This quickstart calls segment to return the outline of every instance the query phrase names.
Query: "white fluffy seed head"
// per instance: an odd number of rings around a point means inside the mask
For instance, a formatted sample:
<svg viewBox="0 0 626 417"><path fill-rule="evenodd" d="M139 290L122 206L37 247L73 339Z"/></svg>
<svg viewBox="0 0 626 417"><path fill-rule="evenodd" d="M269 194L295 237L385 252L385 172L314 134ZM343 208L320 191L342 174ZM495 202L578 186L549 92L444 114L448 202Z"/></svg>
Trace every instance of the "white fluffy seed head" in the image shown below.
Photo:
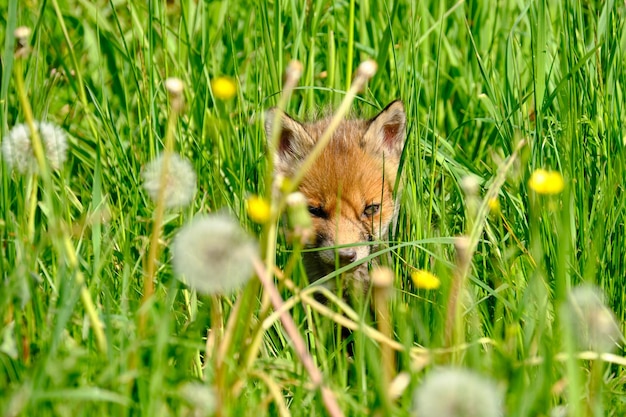
<svg viewBox="0 0 626 417"><path fill-rule="evenodd" d="M194 170L190 163L175 153L167 155L164 153L146 165L142 172L143 181L143 186L153 201L157 202L161 185L161 178L164 174L164 190L163 195L165 207L170 208L177 207L181 207L189 204L193 198L196 192L196 175Z"/></svg>
<svg viewBox="0 0 626 417"><path fill-rule="evenodd" d="M174 77L170 77L165 80L164 84L170 98L171 107L173 111L178 112L182 111L184 104L183 89L184 91L184 84L182 80L178 78Z"/></svg>
<svg viewBox="0 0 626 417"><path fill-rule="evenodd" d="M470 174L461 178L460 185L466 196L477 196L479 191L480 184L479 179L476 175Z"/></svg>
<svg viewBox="0 0 626 417"><path fill-rule="evenodd" d="M371 59L367 60L362 62L359 66L357 70L357 75L364 77L367 81L374 76L377 70L377 62Z"/></svg>
<svg viewBox="0 0 626 417"><path fill-rule="evenodd" d="M30 28L26 26L19 26L21 27L17 27L14 31L14 35L16 39L21 40L26 39L30 36L31 32Z"/></svg>
<svg viewBox="0 0 626 417"><path fill-rule="evenodd" d="M185 400L192 410L188 415L196 416L207 415L214 415L217 401L214 389L205 383L192 381L188 381L183 383L178 387L177 392L180 397Z"/></svg>
<svg viewBox="0 0 626 417"><path fill-rule="evenodd" d="M176 77L171 77L166 79L164 83L165 87L169 94L173 95L174 96L178 96L182 93L184 88L184 84L182 80Z"/></svg>
<svg viewBox="0 0 626 417"><path fill-rule="evenodd" d="M574 337L579 349L588 349L600 352L612 352L624 339L614 314L605 304L602 291L597 287L590 285L581 285L571 290L568 296L567 302L563 304L563 322Z"/></svg>
<svg viewBox="0 0 626 417"><path fill-rule="evenodd" d="M175 237L171 247L173 267L177 277L192 288L203 294L228 294L245 284L253 275L253 259L258 257L258 243L242 229L236 219L229 215L222 213L221 214L203 215L198 216L180 230Z"/></svg>
<svg viewBox="0 0 626 417"><path fill-rule="evenodd" d="M285 72L286 78L286 84L295 85L301 77L303 72L303 67L302 63L296 60L292 60L288 65Z"/></svg>
<svg viewBox="0 0 626 417"><path fill-rule="evenodd" d="M12 128L4 138L2 142L2 151L4 159L8 166L20 173L25 174L38 172L38 164L33 150L31 133L29 127L25 124L18 124ZM52 170L60 170L66 160L68 147L67 138L65 131L55 124L47 122L35 122L36 127L44 149L44 153L49 165Z"/></svg>
<svg viewBox="0 0 626 417"><path fill-rule="evenodd" d="M51 167L54 170L60 170L67 157L67 152L68 146L65 132L59 127L51 123L45 122L41 122L39 125L39 132L44 144L44 150Z"/></svg>
<svg viewBox="0 0 626 417"><path fill-rule="evenodd" d="M16 43L16 57L24 57L28 52L28 42L30 37L31 31L30 27L23 26L19 26L21 27L16 28L14 32L15 39Z"/></svg>
<svg viewBox="0 0 626 417"><path fill-rule="evenodd" d="M441 368L432 371L424 380L422 384L415 393L416 416L459 417L499 417L503 416L502 394L493 382L467 369Z"/></svg>

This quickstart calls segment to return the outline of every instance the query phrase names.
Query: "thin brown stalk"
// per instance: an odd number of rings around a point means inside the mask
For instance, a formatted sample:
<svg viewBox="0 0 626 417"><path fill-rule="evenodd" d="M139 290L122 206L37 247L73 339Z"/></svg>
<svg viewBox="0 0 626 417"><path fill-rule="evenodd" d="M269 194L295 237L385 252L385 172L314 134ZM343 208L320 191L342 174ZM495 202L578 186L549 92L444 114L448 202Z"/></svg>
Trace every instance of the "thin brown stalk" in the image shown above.
<svg viewBox="0 0 626 417"><path fill-rule="evenodd" d="M279 317L287 334L291 340L296 353L312 381L315 387L320 389L324 405L329 414L334 417L344 416L337 402L334 394L329 388L324 385L322 373L315 365L307 349L304 341L299 333L295 324L292 318L287 312L283 312ZM277 310L281 310L283 306L283 301L273 282L272 277L268 274L263 265L260 261L255 259L253 262L255 270L260 281L268 295L272 303L273 307Z"/></svg>
<svg viewBox="0 0 626 417"><path fill-rule="evenodd" d="M448 347L465 342L464 337L462 317L462 308L463 304L461 299L471 267L471 261L476 250L480 237L483 233L489 209L489 201L497 196L506 179L506 175L516 160L520 151L526 144L526 140L520 140L516 148L503 165L499 167L498 171L479 208L469 236L457 240L457 259L452 286L449 293L445 332L445 342Z"/></svg>

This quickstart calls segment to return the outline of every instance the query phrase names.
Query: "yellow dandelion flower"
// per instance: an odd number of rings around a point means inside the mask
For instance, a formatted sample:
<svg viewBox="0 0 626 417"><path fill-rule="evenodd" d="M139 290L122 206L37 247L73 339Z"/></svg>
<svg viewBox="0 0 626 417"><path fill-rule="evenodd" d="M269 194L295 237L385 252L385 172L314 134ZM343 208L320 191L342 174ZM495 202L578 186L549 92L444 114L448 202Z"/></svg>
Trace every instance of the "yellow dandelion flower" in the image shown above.
<svg viewBox="0 0 626 417"><path fill-rule="evenodd" d="M500 204L498 198L490 198L488 202L488 206L491 212L494 213L499 213L500 211Z"/></svg>
<svg viewBox="0 0 626 417"><path fill-rule="evenodd" d="M441 282L436 276L429 272L424 270L418 270L411 273L411 278L416 287L421 289L432 290L439 288Z"/></svg>
<svg viewBox="0 0 626 417"><path fill-rule="evenodd" d="M219 99L224 100L229 100L235 96L237 91L237 86L235 82L232 78L224 76L220 76L215 78L211 80L211 88L214 96Z"/></svg>
<svg viewBox="0 0 626 417"><path fill-rule="evenodd" d="M564 180L561 174L557 171L549 171L542 169L536 169L531 176L529 180L528 185L532 190L539 194L544 194L548 195L557 194L563 191L564 187Z"/></svg>
<svg viewBox="0 0 626 417"><path fill-rule="evenodd" d="M263 198L254 194L247 199L247 211L250 218L256 223L263 224L269 221L271 213L271 209L269 203Z"/></svg>

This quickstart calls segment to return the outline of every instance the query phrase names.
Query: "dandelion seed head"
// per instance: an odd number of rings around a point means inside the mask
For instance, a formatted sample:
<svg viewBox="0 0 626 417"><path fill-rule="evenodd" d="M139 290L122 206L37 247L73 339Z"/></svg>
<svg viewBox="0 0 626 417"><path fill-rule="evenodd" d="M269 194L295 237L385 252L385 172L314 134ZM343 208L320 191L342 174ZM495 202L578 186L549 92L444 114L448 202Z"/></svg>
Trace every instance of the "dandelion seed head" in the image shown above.
<svg viewBox="0 0 626 417"><path fill-rule="evenodd" d="M530 188L538 194L547 195L551 195L558 194L564 190L564 180L561 174L557 171L549 171L542 169L537 169L532 174L528 183L529 188Z"/></svg>
<svg viewBox="0 0 626 417"><path fill-rule="evenodd" d="M220 76L215 78L211 80L211 89L215 97L222 100L228 100L232 98L236 95L237 89L236 83L232 78L224 76Z"/></svg>
<svg viewBox="0 0 626 417"><path fill-rule="evenodd" d="M441 283L439 279L433 274L427 271L423 270L418 270L411 273L411 278L416 287L422 289L429 290L433 290L439 288Z"/></svg>
<svg viewBox="0 0 626 417"><path fill-rule="evenodd" d="M143 186L151 198L155 203L158 199L161 186L161 176L165 174L163 196L165 207L169 208L185 206L190 203L196 192L196 175L194 170L190 163L175 153L169 154L167 158L165 152L145 166L142 172L143 181Z"/></svg>
<svg viewBox="0 0 626 417"><path fill-rule="evenodd" d="M59 126L46 122L39 122L39 133L43 142L45 153L52 169L55 170L60 170L66 159L68 146L65 132Z"/></svg>
<svg viewBox="0 0 626 417"><path fill-rule="evenodd" d="M35 172L37 165L31 144L30 133L27 126L22 123L13 127L6 137L4 137L2 144L2 149L4 160L9 167L21 173Z"/></svg>
<svg viewBox="0 0 626 417"><path fill-rule="evenodd" d="M549 417L567 417L568 415L568 410L567 406L563 405L560 405L555 407L550 410Z"/></svg>
<svg viewBox="0 0 626 417"><path fill-rule="evenodd" d="M568 326L580 348L593 350L599 352L609 352L614 350L619 343L623 341L623 336L613 312L605 304L603 294L597 287L590 285L582 285L570 290L567 301L563 306L564 324Z"/></svg>
<svg viewBox="0 0 626 417"><path fill-rule="evenodd" d="M211 415L215 412L216 404L216 398L214 389L201 382L185 382L178 387L178 395L182 398L192 407L194 412L190 415Z"/></svg>
<svg viewBox="0 0 626 417"><path fill-rule="evenodd" d="M38 164L33 150L31 133L29 127L25 124L18 124L12 128L4 138L2 144L2 151L4 159L8 166L13 169L22 174L26 174L38 172ZM46 122L35 122L44 150L44 154L52 170L60 170L66 160L68 146L67 137L63 129L52 123Z"/></svg>
<svg viewBox="0 0 626 417"><path fill-rule="evenodd" d="M229 215L223 214L202 215L198 216L180 230L176 235L172 244L173 264L174 271L179 279L202 294L227 294L237 289L247 282L253 275L253 259L258 257L258 244L240 226L236 219Z"/></svg>
<svg viewBox="0 0 626 417"><path fill-rule="evenodd" d="M499 417L503 415L501 394L493 382L469 370L449 368L442 368L433 371L426 377L422 384L415 392L416 416L457 417Z"/></svg>

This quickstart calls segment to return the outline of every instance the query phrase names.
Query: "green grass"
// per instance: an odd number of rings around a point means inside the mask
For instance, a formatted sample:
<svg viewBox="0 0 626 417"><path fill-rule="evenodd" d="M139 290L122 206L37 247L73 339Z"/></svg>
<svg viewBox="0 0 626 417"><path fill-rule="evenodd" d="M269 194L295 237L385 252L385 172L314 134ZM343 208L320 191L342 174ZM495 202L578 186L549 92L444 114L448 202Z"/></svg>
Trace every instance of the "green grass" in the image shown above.
<svg viewBox="0 0 626 417"><path fill-rule="evenodd" d="M32 28L31 53L24 63L25 87L36 119L57 123L71 135L69 157L64 169L47 180L19 175L0 163L0 415L77 416L110 415L183 416L212 415L202 406L212 395L189 388L216 389L224 401L217 415L326 415L323 400L298 358L280 321L263 309L257 280L231 297L197 296L173 278L168 247L177 230L197 213L228 209L259 240L269 235L246 216L245 201L250 194L267 195L263 111L279 102L286 65L296 58L305 70L286 110L302 119L338 107L360 61L375 59L379 70L353 105L353 114L371 116L396 97L404 100L408 119L400 213L390 246L396 279L389 306L394 340L405 348L396 354L397 370L410 376L409 386L393 400L384 379L383 344L376 342L368 330L354 332L351 357L332 318L306 308L297 297L299 292L280 281L279 289L324 379L347 416L411 415L414 390L437 365L458 365L492 378L504 394L507 417L548 416L555 406L567 406L568 416L623 416L626 412L624 345L600 360L581 359L572 335L563 330L563 305L571 288L585 282L600 286L623 331L626 318L626 195L623 184L626 164L626 8L623 2L545 1L372 1L177 2L50 0L43 2L10 0L0 16L0 39L4 39L0 99L3 135L26 118L16 87L13 30L22 24ZM163 150L170 105L162 81L173 75L185 81L186 106L175 127L176 150L191 161L198 175L198 193L190 207L165 213L154 295L142 304L145 266L155 207L141 186L141 168ZM538 167L560 171L566 182L562 194L540 197L528 187L528 179ZM233 345L217 370L215 338L241 298L245 309L234 313ZM83 277L104 328L106 353L99 348L80 283ZM214 97L209 81L220 75L233 76L239 89L234 99L224 101ZM426 269L440 276L443 286L434 292L416 288L409 279L413 269ZM475 248L466 276L455 257L454 237L467 234ZM293 253L279 232L276 263L284 269ZM480 181L478 196L465 196L460 183L470 173ZM458 318L449 301L456 282L462 282ZM484 196L497 195L500 212L488 212ZM299 266L288 277L301 290L305 285ZM365 326L377 327L366 308L360 308ZM250 348L252 335L261 336L258 352Z"/></svg>

